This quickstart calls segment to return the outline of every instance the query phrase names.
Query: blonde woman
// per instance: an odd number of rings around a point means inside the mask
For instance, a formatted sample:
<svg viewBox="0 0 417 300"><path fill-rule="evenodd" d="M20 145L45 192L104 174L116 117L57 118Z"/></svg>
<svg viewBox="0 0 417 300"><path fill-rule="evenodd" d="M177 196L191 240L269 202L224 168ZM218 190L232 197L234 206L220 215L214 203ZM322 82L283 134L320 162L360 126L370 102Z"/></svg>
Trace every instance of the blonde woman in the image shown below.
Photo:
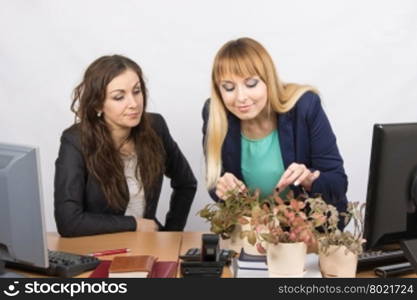
<svg viewBox="0 0 417 300"><path fill-rule="evenodd" d="M310 193L321 193L325 201L334 205L341 211L345 210L347 201L346 196L348 182L343 166L343 162L336 143L336 139L322 106L317 91L309 86L283 83L278 76L270 56L261 44L251 38L241 38L226 43L218 52L215 58L212 73L212 87L211 98L205 103L203 111L203 129L206 160L206 178L210 194L214 200L224 199L226 192L238 188L260 189L262 195L267 196L277 189L283 191L289 187L297 193L301 188Z"/></svg>

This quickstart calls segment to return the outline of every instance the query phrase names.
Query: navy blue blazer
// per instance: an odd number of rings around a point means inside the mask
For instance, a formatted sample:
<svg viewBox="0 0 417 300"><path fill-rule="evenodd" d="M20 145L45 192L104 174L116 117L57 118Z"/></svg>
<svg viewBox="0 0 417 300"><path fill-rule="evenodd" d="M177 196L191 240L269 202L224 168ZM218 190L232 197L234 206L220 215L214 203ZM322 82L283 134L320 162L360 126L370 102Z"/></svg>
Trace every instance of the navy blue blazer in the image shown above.
<svg viewBox="0 0 417 300"><path fill-rule="evenodd" d="M294 162L304 165L312 171L319 170L321 175L312 183L311 194L320 193L325 201L337 207L338 211L345 211L347 204L346 194L348 182L343 165L343 160L338 149L335 136L333 132L328 119L322 107L319 96L312 92L305 92L290 111L277 115L277 125L281 150L285 168ZM240 120L228 111L228 131L222 149L222 175L226 172L232 173L240 180L244 181L241 170L241 133ZM202 112L203 120L203 134L205 140L209 111L209 98L205 104ZM218 199L213 190L209 193L216 202Z"/></svg>

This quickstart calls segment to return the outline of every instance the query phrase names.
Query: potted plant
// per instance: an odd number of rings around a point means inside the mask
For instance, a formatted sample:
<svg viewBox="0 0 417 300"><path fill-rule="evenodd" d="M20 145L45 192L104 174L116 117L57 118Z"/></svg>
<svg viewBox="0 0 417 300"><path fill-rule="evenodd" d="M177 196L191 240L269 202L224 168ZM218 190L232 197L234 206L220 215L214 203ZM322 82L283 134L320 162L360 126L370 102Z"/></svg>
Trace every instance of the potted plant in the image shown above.
<svg viewBox="0 0 417 300"><path fill-rule="evenodd" d="M231 249L237 252L240 252L242 247L250 244L243 242L241 234L242 230L242 226L247 226L250 222L252 207L256 206L259 201L259 192L257 191L253 192L246 190L242 192L237 190L232 190L227 193L225 200L209 204L199 211L198 214L209 222L211 223L210 231L214 233L219 234L222 239L222 247ZM252 254L254 253L248 249L246 250Z"/></svg>
<svg viewBox="0 0 417 300"><path fill-rule="evenodd" d="M306 201L309 197L304 193L295 199L291 191L284 201L276 192L272 197L273 201L264 203L253 207L252 212L252 232L244 232L241 234L251 236L250 242L255 243L259 252L267 254L267 260L270 277L287 277L292 276L299 277L303 275L304 271L305 258L307 251L307 246L315 242L315 233L314 228L321 226L326 220L326 216L317 212L308 205ZM253 237L254 233L256 237L254 241Z"/></svg>
<svg viewBox="0 0 417 300"><path fill-rule="evenodd" d="M356 272L358 255L362 253L364 240L363 235L364 222L363 215L366 204L357 202L349 202L347 208L346 212L339 213L333 205L327 204L321 199L309 199L310 205L327 216L327 220L318 231L316 229L316 237L318 244L319 260L321 272L324 277L356 277ZM353 220L353 233L347 230L343 231L337 227L341 218L343 221L343 225L346 226Z"/></svg>

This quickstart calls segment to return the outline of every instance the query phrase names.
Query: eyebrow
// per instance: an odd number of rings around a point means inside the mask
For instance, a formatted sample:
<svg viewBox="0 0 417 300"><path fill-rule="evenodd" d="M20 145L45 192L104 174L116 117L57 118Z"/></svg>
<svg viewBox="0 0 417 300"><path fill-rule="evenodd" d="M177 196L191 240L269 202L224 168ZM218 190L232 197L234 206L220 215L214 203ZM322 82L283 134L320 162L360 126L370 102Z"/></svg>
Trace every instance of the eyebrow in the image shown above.
<svg viewBox="0 0 417 300"><path fill-rule="evenodd" d="M109 93L120 92L125 92L125 90L123 89L116 89L114 90L109 92ZM133 86L133 88L137 87L138 83L140 86L140 81L137 81Z"/></svg>
<svg viewBox="0 0 417 300"><path fill-rule="evenodd" d="M235 84L235 82L228 80L221 80L220 82L221 84L228 83ZM244 79L244 81L247 81L253 79L257 79L257 76L255 75L253 76L251 76Z"/></svg>
<svg viewBox="0 0 417 300"><path fill-rule="evenodd" d="M232 81L226 80L222 80L221 83L223 84L225 83L236 84Z"/></svg>

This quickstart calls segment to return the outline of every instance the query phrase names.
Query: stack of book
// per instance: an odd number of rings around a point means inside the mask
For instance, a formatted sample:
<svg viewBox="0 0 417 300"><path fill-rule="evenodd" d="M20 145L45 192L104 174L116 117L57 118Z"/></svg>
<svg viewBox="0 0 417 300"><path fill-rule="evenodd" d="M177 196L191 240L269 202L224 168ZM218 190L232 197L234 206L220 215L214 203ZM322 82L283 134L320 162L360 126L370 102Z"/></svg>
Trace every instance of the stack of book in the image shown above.
<svg viewBox="0 0 417 300"><path fill-rule="evenodd" d="M233 258L231 266L231 272L235 278L265 278L269 277L267 261L266 256L256 255L252 255L245 253L243 249L238 257ZM305 271L303 277L306 278L321 278L322 276L319 267L318 260L318 256L315 254L308 254L306 257Z"/></svg>
<svg viewBox="0 0 417 300"><path fill-rule="evenodd" d="M231 265L231 272L235 278L262 278L269 277L268 272L268 268L266 260L266 256L248 254L244 252L243 247L239 256L233 258Z"/></svg>

